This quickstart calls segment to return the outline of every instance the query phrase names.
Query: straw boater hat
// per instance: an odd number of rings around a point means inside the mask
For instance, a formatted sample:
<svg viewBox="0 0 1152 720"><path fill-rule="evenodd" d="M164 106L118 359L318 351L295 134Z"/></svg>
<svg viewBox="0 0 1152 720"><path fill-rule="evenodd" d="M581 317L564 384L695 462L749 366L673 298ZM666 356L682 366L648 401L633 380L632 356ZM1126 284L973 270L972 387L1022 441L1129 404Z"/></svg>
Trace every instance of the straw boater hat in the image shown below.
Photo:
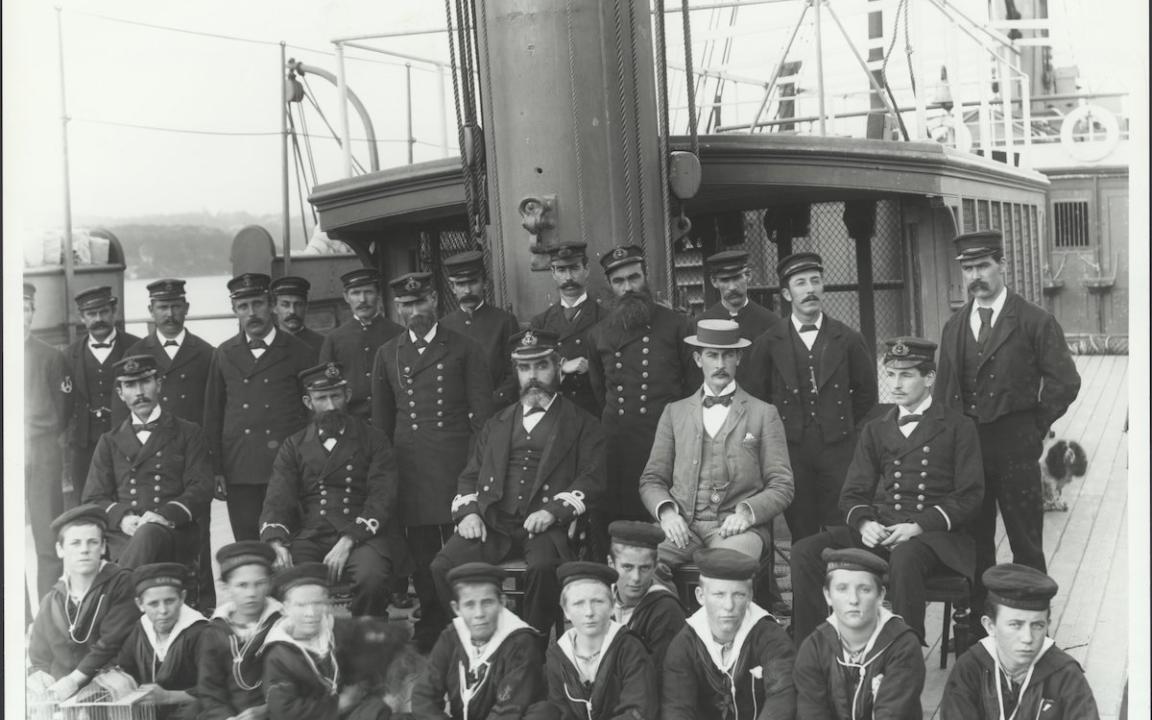
<svg viewBox="0 0 1152 720"><path fill-rule="evenodd" d="M696 334L685 338L684 342L690 345L701 348L728 349L742 349L751 345L751 341L740 336L740 326L732 320L704 319L697 322Z"/></svg>

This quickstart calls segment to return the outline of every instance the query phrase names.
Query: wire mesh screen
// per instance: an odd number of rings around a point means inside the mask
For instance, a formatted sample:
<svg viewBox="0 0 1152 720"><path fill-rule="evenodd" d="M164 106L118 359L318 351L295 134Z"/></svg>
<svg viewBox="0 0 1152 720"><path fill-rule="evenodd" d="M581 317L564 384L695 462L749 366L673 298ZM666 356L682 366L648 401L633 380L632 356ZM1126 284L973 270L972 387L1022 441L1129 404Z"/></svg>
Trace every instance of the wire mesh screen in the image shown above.
<svg viewBox="0 0 1152 720"><path fill-rule="evenodd" d="M459 304L453 292L443 261L457 254L476 249L466 231L462 229L431 229L420 234L419 267L420 271L429 271L434 273L434 283L439 296L439 309L442 316L458 309ZM485 297L488 302L492 302L492 290L489 283L485 283ZM485 248L485 268L491 268L490 259L487 248Z"/></svg>

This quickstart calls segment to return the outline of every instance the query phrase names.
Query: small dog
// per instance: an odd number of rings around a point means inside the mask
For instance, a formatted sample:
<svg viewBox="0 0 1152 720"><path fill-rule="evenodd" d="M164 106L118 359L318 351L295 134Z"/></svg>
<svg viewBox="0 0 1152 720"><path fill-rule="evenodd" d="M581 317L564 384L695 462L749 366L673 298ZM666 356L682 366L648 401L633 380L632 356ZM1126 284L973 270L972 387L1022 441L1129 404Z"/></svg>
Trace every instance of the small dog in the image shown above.
<svg viewBox="0 0 1152 720"><path fill-rule="evenodd" d="M1062 500L1062 490L1072 479L1082 477L1086 474L1088 463L1087 455L1081 446L1075 441L1064 440L1052 441L1055 437L1054 433L1048 432L1049 446L1040 464L1043 487L1043 510L1067 512L1068 504Z"/></svg>

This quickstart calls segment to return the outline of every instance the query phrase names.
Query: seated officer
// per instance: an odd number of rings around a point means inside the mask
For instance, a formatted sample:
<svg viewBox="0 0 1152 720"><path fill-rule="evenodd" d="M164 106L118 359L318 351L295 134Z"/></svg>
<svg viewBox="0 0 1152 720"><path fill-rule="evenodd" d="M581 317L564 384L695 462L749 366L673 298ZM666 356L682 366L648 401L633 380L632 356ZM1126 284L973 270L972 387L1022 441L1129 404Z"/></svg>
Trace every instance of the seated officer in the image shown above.
<svg viewBox="0 0 1152 720"><path fill-rule="evenodd" d="M563 612L572 626L549 647L546 659L548 701L539 705L534 717L579 720L590 718L628 718L632 720L655 720L659 712L657 676L655 667L644 642L610 617L613 608L611 586L619 578L615 570L597 563L575 561L562 564L557 573L562 584L560 602Z"/></svg>
<svg viewBox="0 0 1152 720"><path fill-rule="evenodd" d="M165 410L159 403L161 384L156 357L149 355L132 355L114 363L115 392L131 412L129 417L99 438L84 487L83 501L104 507L110 526L107 538L110 556L120 565L129 569L145 564L189 559L198 551L199 522L206 522L213 486L211 468L200 427Z"/></svg>
<svg viewBox="0 0 1152 720"><path fill-rule="evenodd" d="M59 515L49 526L56 537L56 552L63 565L63 575L41 601L33 625L29 642L28 657L30 666L27 687L31 692L45 692L58 700L70 697L116 656L140 612L133 602L131 573L115 564L103 560L107 516L99 506L83 505Z"/></svg>
<svg viewBox="0 0 1152 720"><path fill-rule="evenodd" d="M656 669L660 669L669 643L685 624L685 611L676 594L660 582L655 582L657 562L657 547L666 538L659 526L644 522L621 520L609 524L610 546L608 565L618 572L618 580L613 586L613 619L640 637L652 655Z"/></svg>
<svg viewBox="0 0 1152 720"><path fill-rule="evenodd" d="M1057 583L1044 573L1016 563L1005 563L990 568L981 576L988 592L981 621L988 635L958 658L945 686L940 708L942 720L998 720L1002 718L1050 718L1098 720L1099 714L1092 692L1078 663L1047 637L1052 600L1058 589Z"/></svg>
<svg viewBox="0 0 1152 720"><path fill-rule="evenodd" d="M796 660L794 678L797 691L797 717L807 720L853 720L858 717L878 720L902 720L921 717L920 694L924 686L925 670L919 639L903 620L883 607L884 581L888 566L884 560L865 550L852 548L841 550L825 549L822 555L827 568L823 594L834 613L801 644Z"/></svg>
<svg viewBox="0 0 1152 720"><path fill-rule="evenodd" d="M261 517L261 539L270 544L276 553L276 569L289 568L296 562L321 561L328 567L330 585L336 583L347 570L353 597L350 608L353 615L386 616L390 594L389 578L401 546L392 516L396 505L397 475L391 446L384 433L346 411L349 391L339 363L323 363L300 373L304 404L312 414L310 424L285 440L276 457Z"/></svg>
<svg viewBox="0 0 1152 720"><path fill-rule="evenodd" d="M133 628L116 659L116 665L142 685L154 685L148 699L158 707L158 717L195 717L195 699L190 692L197 684L199 659L204 633L209 627L206 617L184 604L185 593L184 578L188 568L178 563L155 563L136 568L132 574L137 606L143 614Z"/></svg>
<svg viewBox="0 0 1152 720"><path fill-rule="evenodd" d="M891 572L888 592L892 609L924 640L925 579L936 571L949 570L972 578L975 560L973 540L966 526L980 506L983 493L983 468L975 423L958 411L933 403L930 390L935 379L935 343L920 338L904 337L887 340L888 349L883 360L884 372L897 406L864 426L841 493L840 506L847 523L794 543L790 562L794 593L793 639L797 647L827 615L822 590L825 572L821 554L824 548L865 548L887 559Z"/></svg>
<svg viewBox="0 0 1152 720"><path fill-rule="evenodd" d="M427 669L415 683L412 700L412 716L417 719L522 718L529 707L544 698L543 660L536 631L505 607L502 587L505 574L501 568L484 563L467 563L449 570L448 579L454 598L451 605L456 617L442 633L431 652ZM450 712L445 713L445 701Z"/></svg>
<svg viewBox="0 0 1152 720"><path fill-rule="evenodd" d="M727 720L731 718L793 719L796 709L796 695L793 680L794 649L785 631L770 614L752 601L754 579L759 567L759 561L741 552L726 548L699 550L693 558L700 571L700 582L695 595L701 605L669 646L662 671L662 719L667 720Z"/></svg>
<svg viewBox="0 0 1152 720"><path fill-rule="evenodd" d="M519 380L520 400L487 420L477 437L473 453L458 482L458 493L451 506L457 524L456 530L430 566L440 599L453 597L447 582L448 569L466 562L481 561L496 564L520 555L527 563L524 619L545 637L554 621L558 591L555 567L572 557L567 527L601 493L605 482L604 437L598 421L559 393L561 359L556 352L557 337L544 330L527 330L514 337L512 357Z"/></svg>

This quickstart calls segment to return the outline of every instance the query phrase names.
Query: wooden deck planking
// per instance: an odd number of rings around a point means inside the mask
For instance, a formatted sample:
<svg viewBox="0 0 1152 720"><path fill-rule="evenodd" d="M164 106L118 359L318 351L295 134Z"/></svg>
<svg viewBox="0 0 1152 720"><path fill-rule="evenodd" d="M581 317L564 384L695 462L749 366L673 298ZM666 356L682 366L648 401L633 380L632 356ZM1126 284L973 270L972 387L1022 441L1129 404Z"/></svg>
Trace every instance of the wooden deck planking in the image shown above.
<svg viewBox="0 0 1152 720"><path fill-rule="evenodd" d="M1095 626L1083 663L1087 679L1095 695L1102 718L1114 718L1118 716L1127 677L1129 639L1131 635L1127 598L1129 588L1127 544L1122 542L1117 547L1102 604L1099 609ZM1126 519L1120 526L1121 537L1126 537L1128 526Z"/></svg>

